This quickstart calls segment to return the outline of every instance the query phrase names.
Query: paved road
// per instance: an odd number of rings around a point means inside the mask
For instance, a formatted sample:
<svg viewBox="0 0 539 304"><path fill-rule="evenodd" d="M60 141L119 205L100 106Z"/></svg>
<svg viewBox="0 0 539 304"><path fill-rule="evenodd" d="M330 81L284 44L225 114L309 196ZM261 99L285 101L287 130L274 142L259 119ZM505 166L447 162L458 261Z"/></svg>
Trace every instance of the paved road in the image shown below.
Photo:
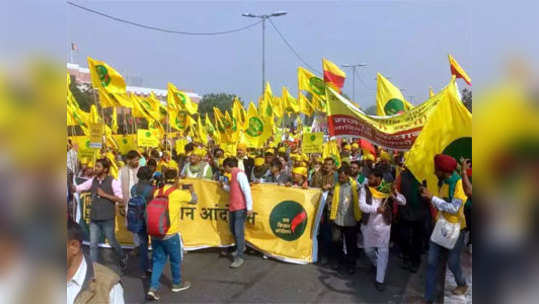
<svg viewBox="0 0 539 304"><path fill-rule="evenodd" d="M171 293L170 269L167 263L161 281L162 285L159 291L162 303L260 303L264 302L297 303L417 303L421 298L424 289L424 264L415 275L400 268L400 261L396 254L391 253L386 280L386 291L378 292L374 286L375 273L370 270L366 257L362 255L358 262L358 269L354 275L339 274L330 268L313 265L297 265L285 263L270 259L265 261L258 255L247 255L245 266L235 270L229 268L230 260L225 257L220 257L216 248L186 253L182 270L182 277L192 282L192 287L188 290L178 293ZM126 302L131 303L144 303L145 292L148 288L148 282L140 279L137 264L137 257L130 257L128 271L122 278L124 285ZM105 263L114 269L112 253L109 249L103 249Z"/></svg>

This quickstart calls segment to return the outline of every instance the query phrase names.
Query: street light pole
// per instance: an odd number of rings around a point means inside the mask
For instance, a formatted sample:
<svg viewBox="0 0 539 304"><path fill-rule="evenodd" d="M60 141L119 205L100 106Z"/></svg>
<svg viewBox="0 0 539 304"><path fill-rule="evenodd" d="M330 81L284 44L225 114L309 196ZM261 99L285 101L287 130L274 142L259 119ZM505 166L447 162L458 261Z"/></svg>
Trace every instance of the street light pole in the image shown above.
<svg viewBox="0 0 539 304"><path fill-rule="evenodd" d="M262 94L264 94L265 80L265 28L265 24L266 20L272 17L276 17L285 15L288 13L284 11L278 11L271 14L257 15L250 13L245 13L241 16L253 18L258 18L262 19Z"/></svg>
<svg viewBox="0 0 539 304"><path fill-rule="evenodd" d="M356 81L355 80L356 72L356 68L361 67L365 67L368 65L364 64L353 64L355 65L349 64L343 64L342 67L348 68L352 68L353 78L353 96L352 98L354 102L356 101L355 96L355 85Z"/></svg>
<svg viewBox="0 0 539 304"><path fill-rule="evenodd" d="M265 26L266 18L262 18L262 94L264 94L265 78Z"/></svg>

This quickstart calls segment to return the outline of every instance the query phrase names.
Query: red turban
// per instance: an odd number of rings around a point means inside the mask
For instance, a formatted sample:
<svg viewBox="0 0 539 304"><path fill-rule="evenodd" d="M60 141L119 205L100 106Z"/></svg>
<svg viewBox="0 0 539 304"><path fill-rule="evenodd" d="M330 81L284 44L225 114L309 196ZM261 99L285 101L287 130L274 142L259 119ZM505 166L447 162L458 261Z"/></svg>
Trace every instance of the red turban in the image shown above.
<svg viewBox="0 0 539 304"><path fill-rule="evenodd" d="M436 169L437 169L444 172L451 173L456 170L457 166L457 161L452 157L448 155L443 154L439 154L434 157L434 161Z"/></svg>

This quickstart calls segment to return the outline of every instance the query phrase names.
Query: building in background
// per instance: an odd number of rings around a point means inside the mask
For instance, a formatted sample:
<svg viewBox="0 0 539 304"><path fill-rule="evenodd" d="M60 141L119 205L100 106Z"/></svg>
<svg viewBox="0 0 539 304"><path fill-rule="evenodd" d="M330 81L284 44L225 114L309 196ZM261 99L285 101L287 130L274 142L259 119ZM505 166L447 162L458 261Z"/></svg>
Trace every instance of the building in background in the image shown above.
<svg viewBox="0 0 539 304"><path fill-rule="evenodd" d="M166 102L168 91L165 89L160 89L150 88L135 86L129 86L129 85L125 87L127 92L131 92L138 96L142 96L144 97L149 96L151 91L153 91L157 98L161 100L162 102ZM89 70L88 68L79 66L78 64L67 63L67 70L70 75L74 76L78 83L90 85L91 81ZM202 97L198 94L187 90L182 90L190 97L193 102L199 103ZM137 82L142 84L142 80L138 78Z"/></svg>

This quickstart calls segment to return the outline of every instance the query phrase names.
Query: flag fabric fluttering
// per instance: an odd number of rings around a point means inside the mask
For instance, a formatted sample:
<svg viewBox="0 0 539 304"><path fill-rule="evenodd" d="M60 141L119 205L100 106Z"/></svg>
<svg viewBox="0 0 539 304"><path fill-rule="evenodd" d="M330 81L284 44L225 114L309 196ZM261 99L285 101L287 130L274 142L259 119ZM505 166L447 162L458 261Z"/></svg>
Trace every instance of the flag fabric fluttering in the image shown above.
<svg viewBox="0 0 539 304"><path fill-rule="evenodd" d="M312 116L315 110L311 102L300 92L298 95L299 105L299 112L304 114L307 116Z"/></svg>
<svg viewBox="0 0 539 304"><path fill-rule="evenodd" d="M458 161L462 157L467 158L471 158L472 136L472 116L457 96L455 86L450 86L451 90L443 90L443 96L431 114L413 145L406 156L405 163L418 181L426 180L428 188L432 190L437 188L437 179L434 168L434 156L438 154L446 154L452 156Z"/></svg>
<svg viewBox="0 0 539 304"><path fill-rule="evenodd" d="M327 84L334 88L336 91L341 92L346 76L345 72L340 69L337 65L323 57L323 62L324 80Z"/></svg>
<svg viewBox="0 0 539 304"><path fill-rule="evenodd" d="M263 117L258 112L255 105L251 102L248 107L247 116L248 126L244 133L244 138L246 143L248 147L259 148L263 147L264 143L271 137L272 133L272 129L267 119Z"/></svg>
<svg viewBox="0 0 539 304"><path fill-rule="evenodd" d="M282 91L282 95L281 100L282 98L282 104L285 108L285 112L297 114L300 110L300 106L297 99L293 97L285 86L283 86Z"/></svg>
<svg viewBox="0 0 539 304"><path fill-rule="evenodd" d="M388 80L381 74L377 72L377 94L376 98L377 104L377 116L383 116L401 114L409 109L414 107L407 101L406 101L401 91Z"/></svg>
<svg viewBox="0 0 539 304"><path fill-rule="evenodd" d="M87 58L90 73L92 86L96 89L103 89L106 93L121 94L126 94L126 84L124 79L121 74L114 69L108 65L103 61L96 60L90 57Z"/></svg>
<svg viewBox="0 0 539 304"><path fill-rule="evenodd" d="M178 90L176 86L172 83L168 83L168 89L167 100L169 108L174 108L178 110L185 111L192 115L198 112L198 104L193 102L189 96L189 95L182 91Z"/></svg>
<svg viewBox="0 0 539 304"><path fill-rule="evenodd" d="M456 78L460 78L464 80L468 85L471 85L471 79L468 75L451 54L448 54L448 56L450 67L451 74L456 76Z"/></svg>
<svg viewBox="0 0 539 304"><path fill-rule="evenodd" d="M320 99L325 100L325 96L326 86L325 82L320 78L316 76L312 73L306 69L302 67L298 67L298 86L299 90L303 90L308 92L312 95Z"/></svg>

